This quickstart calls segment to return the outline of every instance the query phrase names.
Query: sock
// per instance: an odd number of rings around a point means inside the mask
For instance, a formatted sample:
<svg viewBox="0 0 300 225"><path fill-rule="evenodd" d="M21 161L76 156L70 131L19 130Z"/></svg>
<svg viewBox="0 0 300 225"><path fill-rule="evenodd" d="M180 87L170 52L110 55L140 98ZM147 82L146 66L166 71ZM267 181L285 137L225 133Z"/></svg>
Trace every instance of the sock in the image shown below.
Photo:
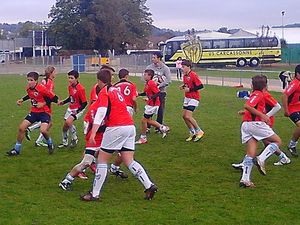
<svg viewBox="0 0 300 225"><path fill-rule="evenodd" d="M111 172L115 172L119 170L121 168L118 166L113 165L115 164L111 164L110 168L111 170Z"/></svg>
<svg viewBox="0 0 300 225"><path fill-rule="evenodd" d="M41 122L37 122L39 123L35 123L29 126L28 128L31 132L32 131L36 129L40 128L41 124Z"/></svg>
<svg viewBox="0 0 300 225"><path fill-rule="evenodd" d="M195 134L195 129L194 128L190 128L189 130L190 134Z"/></svg>
<svg viewBox="0 0 300 225"><path fill-rule="evenodd" d="M18 153L19 151L20 153L21 149L22 144L17 141L14 148Z"/></svg>
<svg viewBox="0 0 300 225"><path fill-rule="evenodd" d="M147 136L145 134L141 134L140 137L142 139L147 139Z"/></svg>
<svg viewBox="0 0 300 225"><path fill-rule="evenodd" d="M50 145L54 144L53 143L51 138L49 137L48 141L47 139L47 144Z"/></svg>
<svg viewBox="0 0 300 225"><path fill-rule="evenodd" d="M36 143L41 142L43 142L45 139L42 133L41 132L37 140L36 139Z"/></svg>
<svg viewBox="0 0 300 225"><path fill-rule="evenodd" d="M77 131L75 126L73 124L69 129L71 133L72 136L72 140L77 140L78 139L77 135Z"/></svg>
<svg viewBox="0 0 300 225"><path fill-rule="evenodd" d="M92 195L94 197L99 197L101 188L102 188L104 182L107 174L107 164L97 164L97 169L95 175L93 186Z"/></svg>
<svg viewBox="0 0 300 225"><path fill-rule="evenodd" d="M243 171L241 179L241 181L250 181L250 177L253 165L253 158L246 155L244 158L243 163L244 164Z"/></svg>
<svg viewBox="0 0 300 225"><path fill-rule="evenodd" d="M296 147L296 146L298 142L296 141L290 140L290 142L288 146L288 147L292 148Z"/></svg>
<svg viewBox="0 0 300 225"><path fill-rule="evenodd" d="M62 182L63 183L72 183L73 182L75 178L73 177L68 173Z"/></svg>
<svg viewBox="0 0 300 225"><path fill-rule="evenodd" d="M261 161L264 161L272 155L275 151L279 149L278 145L274 143L270 143L263 151L258 157Z"/></svg>
<svg viewBox="0 0 300 225"><path fill-rule="evenodd" d="M63 143L66 144L68 143L68 131L63 131L62 135L63 139Z"/></svg>
<svg viewBox="0 0 300 225"><path fill-rule="evenodd" d="M142 166L138 162L134 161L132 161L129 165L128 167L129 169L135 177L137 177L140 182L142 183L145 188L146 189L150 188L153 183L150 180L147 174Z"/></svg>
<svg viewBox="0 0 300 225"><path fill-rule="evenodd" d="M195 133L201 132L203 130L199 127L195 128Z"/></svg>

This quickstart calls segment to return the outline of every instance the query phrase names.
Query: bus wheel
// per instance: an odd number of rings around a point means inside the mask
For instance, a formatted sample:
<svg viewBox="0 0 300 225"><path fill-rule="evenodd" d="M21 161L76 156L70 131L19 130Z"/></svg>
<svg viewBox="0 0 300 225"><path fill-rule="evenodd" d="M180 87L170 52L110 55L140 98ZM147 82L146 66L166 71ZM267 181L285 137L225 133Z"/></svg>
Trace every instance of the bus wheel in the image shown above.
<svg viewBox="0 0 300 225"><path fill-rule="evenodd" d="M250 61L250 65L249 63L250 67L257 67L258 66L260 62L258 58L251 58Z"/></svg>
<svg viewBox="0 0 300 225"><path fill-rule="evenodd" d="M247 61L245 61L247 60L243 58L239 58L236 63L237 68L238 67L242 67L246 66Z"/></svg>

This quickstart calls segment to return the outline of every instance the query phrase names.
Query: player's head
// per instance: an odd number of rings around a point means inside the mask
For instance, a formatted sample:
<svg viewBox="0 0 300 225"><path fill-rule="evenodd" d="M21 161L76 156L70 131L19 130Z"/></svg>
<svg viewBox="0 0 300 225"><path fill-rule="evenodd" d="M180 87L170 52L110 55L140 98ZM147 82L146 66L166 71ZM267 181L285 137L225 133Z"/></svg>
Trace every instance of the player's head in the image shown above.
<svg viewBox="0 0 300 225"><path fill-rule="evenodd" d="M178 57L177 60L182 60L182 57Z"/></svg>
<svg viewBox="0 0 300 225"><path fill-rule="evenodd" d="M155 65L156 64L161 61L163 56L162 52L158 51L156 53L155 51L152 55L152 61Z"/></svg>
<svg viewBox="0 0 300 225"><path fill-rule="evenodd" d="M27 80L28 84L30 87L34 87L37 83L38 82L39 74L36 72L29 72L27 75Z"/></svg>
<svg viewBox="0 0 300 225"><path fill-rule="evenodd" d="M68 80L71 85L76 84L78 82L79 74L76 70L72 70L68 72Z"/></svg>
<svg viewBox="0 0 300 225"><path fill-rule="evenodd" d="M144 72L144 79L147 81L152 80L154 76L154 71L151 69L146 69Z"/></svg>
<svg viewBox="0 0 300 225"><path fill-rule="evenodd" d="M296 66L295 69L295 78L299 80L300 80L300 64Z"/></svg>
<svg viewBox="0 0 300 225"><path fill-rule="evenodd" d="M253 77L252 78L252 87L253 91L257 90L259 91L263 91L266 87L267 89L267 77L264 75L257 75Z"/></svg>
<svg viewBox="0 0 300 225"><path fill-rule="evenodd" d="M181 62L183 72L184 74L188 74L190 71L192 67L192 65L191 61L190 61L186 59L182 60L182 64Z"/></svg>
<svg viewBox="0 0 300 225"><path fill-rule="evenodd" d="M129 71L128 70L123 68L123 69L120 70L118 74L120 80L121 79L127 79L129 75Z"/></svg>
<svg viewBox="0 0 300 225"><path fill-rule="evenodd" d="M106 85L110 86L112 81L112 74L110 70L101 70L97 72L98 86L101 88L105 86Z"/></svg>
<svg viewBox="0 0 300 225"><path fill-rule="evenodd" d="M46 78L50 78L48 77L54 78L56 74L56 72L55 67L51 66L47 66L45 70L45 74Z"/></svg>
<svg viewBox="0 0 300 225"><path fill-rule="evenodd" d="M105 64L101 65L100 71L101 70L110 70L112 74L113 73L115 72L115 69L109 65Z"/></svg>

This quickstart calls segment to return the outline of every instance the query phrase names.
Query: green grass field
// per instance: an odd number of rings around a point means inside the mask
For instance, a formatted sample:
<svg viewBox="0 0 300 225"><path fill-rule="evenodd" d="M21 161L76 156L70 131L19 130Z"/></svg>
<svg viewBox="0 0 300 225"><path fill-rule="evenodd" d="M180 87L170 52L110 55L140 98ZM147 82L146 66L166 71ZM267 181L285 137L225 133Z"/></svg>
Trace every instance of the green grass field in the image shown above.
<svg viewBox="0 0 300 225"><path fill-rule="evenodd" d="M278 159L273 155L267 163L267 176L261 176L254 167L252 179L256 185L255 189L239 189L240 172L231 168L231 163L240 161L244 155L244 147L240 142L240 127L241 119L236 112L242 108L244 101L236 98L236 89L223 87L206 86L202 93L201 105L194 114L206 134L199 143L185 143L188 133L181 116L182 94L178 89L179 83L173 82L168 91L165 121L171 128L171 134L165 139L152 132L149 137L149 144L136 147L136 159L142 163L159 188L159 192L152 201L145 201L142 187L136 179L130 175L128 180L124 181L110 175L102 192L101 202L81 202L78 197L90 189L93 177L90 172L88 181L76 180L73 185L73 191L65 192L58 188L58 184L68 171L80 160L84 145L82 133L78 147L72 150L58 150L52 155L48 155L46 148L36 148L33 141L24 141L22 152L18 157L10 158L5 156L5 152L11 149L15 141L18 125L28 112L29 102L20 107L16 106L16 100L25 95L25 76L4 76L0 77L0 117L1 139L0 164L2 168L0 176L0 224L49 224L106 224L135 225L211 224L215 225L224 224L300 224L298 192L300 192L299 177L300 164L298 159L292 158L292 164L278 168L272 165ZM279 112L274 128L282 138L284 151L295 126ZM53 125L51 135L57 145L61 140L61 130L65 108L54 105ZM67 97L67 80L65 75L59 75L56 80L56 93L62 98ZM88 92L95 82L95 75L83 74L81 80ZM144 101L139 100L139 111L135 118L138 129L143 112ZM82 128L82 120L76 122L79 133ZM137 77L135 81L141 90L142 84ZM38 132L33 132L32 138L37 138ZM280 98L280 93L273 93L275 97Z"/></svg>

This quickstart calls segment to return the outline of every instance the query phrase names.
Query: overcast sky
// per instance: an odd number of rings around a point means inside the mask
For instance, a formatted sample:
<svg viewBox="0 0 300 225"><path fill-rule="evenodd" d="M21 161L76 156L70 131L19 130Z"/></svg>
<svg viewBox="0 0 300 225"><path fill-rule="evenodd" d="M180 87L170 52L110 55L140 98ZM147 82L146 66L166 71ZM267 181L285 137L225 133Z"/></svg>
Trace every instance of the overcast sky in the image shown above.
<svg viewBox="0 0 300 225"><path fill-rule="evenodd" d="M148 0L146 5L148 6L152 15L154 25L160 28L167 28L184 31L191 28L199 29L217 29L224 26L230 28L242 28L247 29L254 28L258 28L263 25L281 25L282 21L282 16L281 12L285 10L284 20L284 24L296 23L300 23L300 17L299 0L252 0L250 1L236 0L153 0ZM12 23L29 21L49 21L47 16L52 5L55 4L56 0L1 0L0 7L0 23Z"/></svg>

